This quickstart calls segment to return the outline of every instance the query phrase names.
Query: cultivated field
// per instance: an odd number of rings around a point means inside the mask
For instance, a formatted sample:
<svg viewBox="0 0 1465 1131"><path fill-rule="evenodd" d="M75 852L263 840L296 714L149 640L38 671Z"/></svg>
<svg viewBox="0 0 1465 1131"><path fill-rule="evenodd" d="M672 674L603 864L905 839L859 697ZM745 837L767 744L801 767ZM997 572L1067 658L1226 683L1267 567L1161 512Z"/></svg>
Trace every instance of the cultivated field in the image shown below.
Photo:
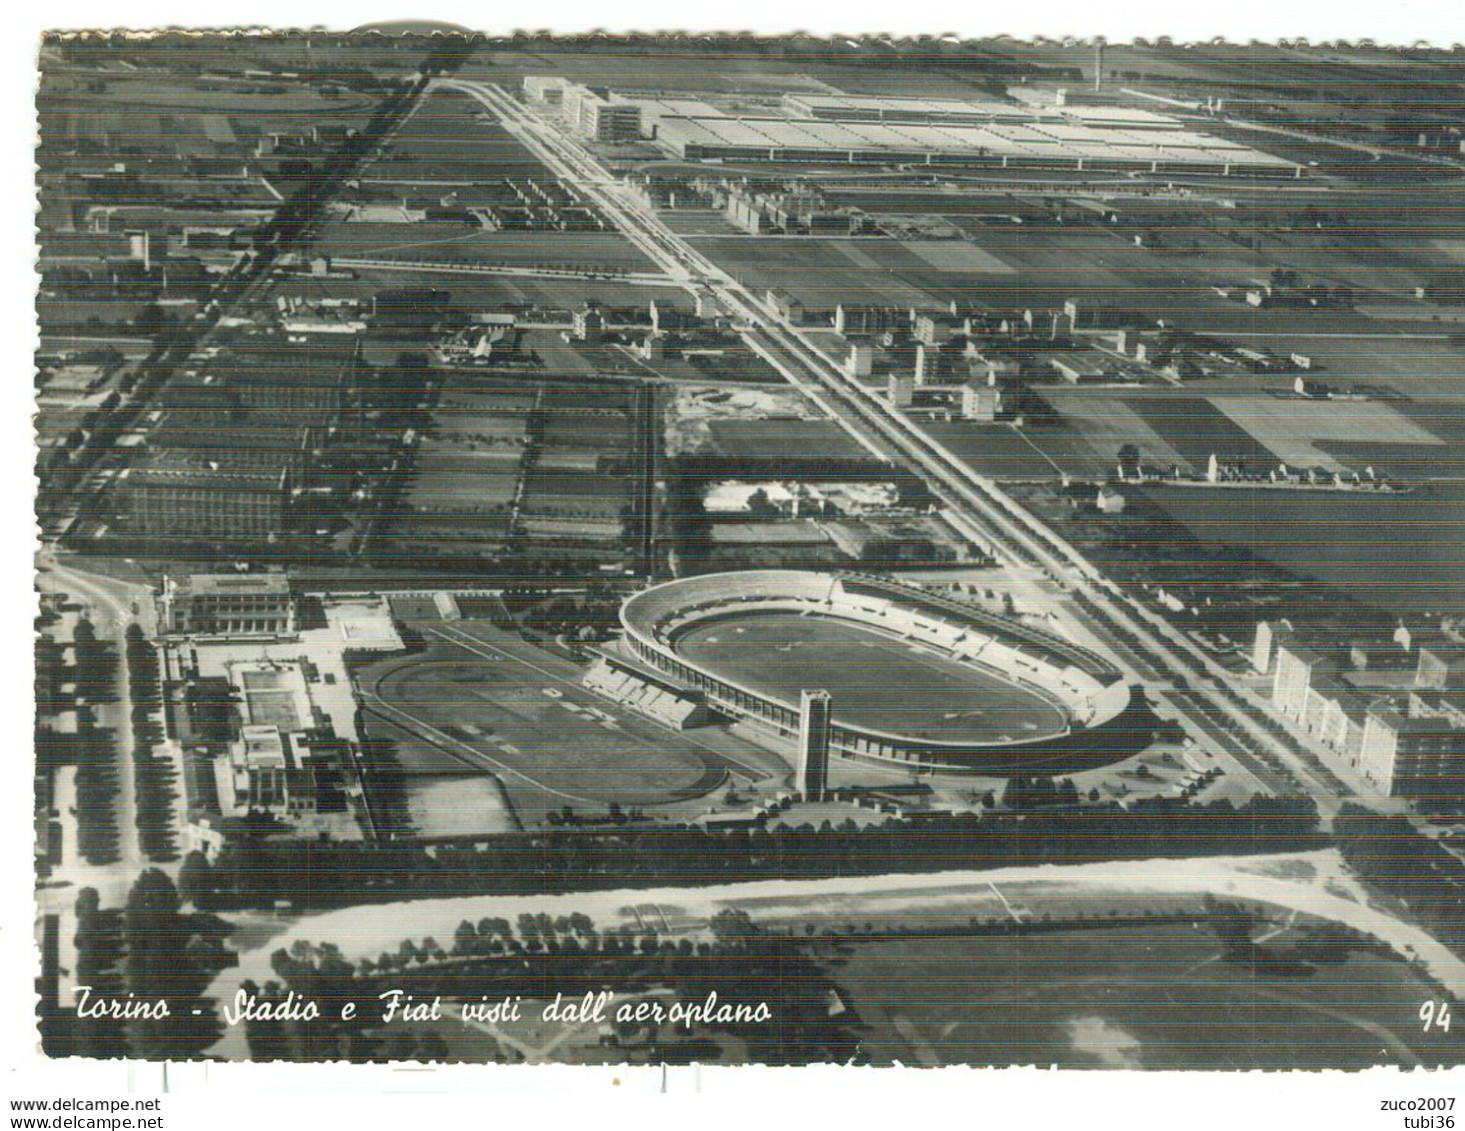
<svg viewBox="0 0 1465 1131"><path fill-rule="evenodd" d="M430 221L392 223L338 221L325 225L316 246L319 253L327 256L533 267L537 266L651 272L656 268L641 252L615 232L523 231L487 231L455 221Z"/></svg>
<svg viewBox="0 0 1465 1131"><path fill-rule="evenodd" d="M1465 489L1459 482L1423 485L1408 493L1266 492L1164 487L1149 491L1150 498L1208 546L1231 547L1268 559L1300 576L1322 581L1365 603L1395 612L1411 622L1427 611L1460 611L1465 602Z"/></svg>
<svg viewBox="0 0 1465 1131"><path fill-rule="evenodd" d="M419 450L417 466L407 498L407 506L415 511L434 512L484 512L504 508L514 499L523 455L515 450L473 450L464 444L441 444L428 441Z"/></svg>
<svg viewBox="0 0 1465 1131"><path fill-rule="evenodd" d="M1117 452L1088 442L1068 420L1040 427L1015 428L1005 423L932 420L924 423L926 431L979 473L999 478L1024 479L1053 479L1063 474L1085 477L1104 476L1112 471Z"/></svg>
<svg viewBox="0 0 1465 1131"><path fill-rule="evenodd" d="M867 458L869 454L835 420L782 418L756 419L733 419L714 419L707 425L716 450L730 456L759 457L796 455L856 459Z"/></svg>
<svg viewBox="0 0 1465 1131"><path fill-rule="evenodd" d="M1315 445L1314 441L1362 441L1392 448L1439 447L1443 442L1381 401L1314 401L1263 396L1259 397L1215 397L1211 403L1283 462L1293 466L1323 466L1331 470L1346 470L1327 451Z"/></svg>

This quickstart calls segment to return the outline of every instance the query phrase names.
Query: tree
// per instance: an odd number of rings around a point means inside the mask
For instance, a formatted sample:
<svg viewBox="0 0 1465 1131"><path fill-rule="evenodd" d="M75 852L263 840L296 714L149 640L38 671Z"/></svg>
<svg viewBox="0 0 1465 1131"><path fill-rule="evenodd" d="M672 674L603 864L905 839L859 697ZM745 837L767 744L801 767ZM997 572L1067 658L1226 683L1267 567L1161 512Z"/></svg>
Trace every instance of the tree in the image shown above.
<svg viewBox="0 0 1465 1131"><path fill-rule="evenodd" d="M172 1015L183 1015L181 999L197 968L185 958L186 945L192 933L185 917L181 915L178 894L171 879L159 869L148 869L139 876L128 897L123 916L124 978L128 990L141 999L150 1001L167 1000ZM136 1054L145 1057L165 1056L175 1050L177 1037L169 1018L133 1020L129 1025L129 1039Z"/></svg>
<svg viewBox="0 0 1465 1131"><path fill-rule="evenodd" d="M1017 774L1008 779L1002 795L1002 803L1004 807L1015 810L1021 810L1029 807L1032 803L1032 791L1029 779L1024 775Z"/></svg>
<svg viewBox="0 0 1465 1131"><path fill-rule="evenodd" d="M1251 937L1258 921L1255 915L1239 905L1218 900L1214 896L1207 894L1203 902L1208 923L1222 945L1225 958L1232 961L1249 959L1253 955L1255 946Z"/></svg>
<svg viewBox="0 0 1465 1131"><path fill-rule="evenodd" d="M187 854L179 869L177 884L180 897L183 901L201 909L211 906L217 891L212 865L202 852L195 850Z"/></svg>
<svg viewBox="0 0 1465 1131"><path fill-rule="evenodd" d="M710 923L710 927L716 939L721 943L742 944L760 933L756 925L747 912L740 909L725 909L715 914Z"/></svg>

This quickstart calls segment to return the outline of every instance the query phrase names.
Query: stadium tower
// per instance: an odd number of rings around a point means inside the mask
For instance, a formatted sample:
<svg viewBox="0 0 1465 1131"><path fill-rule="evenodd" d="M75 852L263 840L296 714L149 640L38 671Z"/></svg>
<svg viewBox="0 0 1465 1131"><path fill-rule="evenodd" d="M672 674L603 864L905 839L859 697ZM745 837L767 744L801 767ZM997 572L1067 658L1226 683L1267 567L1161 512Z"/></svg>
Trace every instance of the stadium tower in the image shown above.
<svg viewBox="0 0 1465 1131"><path fill-rule="evenodd" d="M830 742L831 696L826 690L805 690L801 692L799 744L798 786L804 801L821 801L827 789Z"/></svg>

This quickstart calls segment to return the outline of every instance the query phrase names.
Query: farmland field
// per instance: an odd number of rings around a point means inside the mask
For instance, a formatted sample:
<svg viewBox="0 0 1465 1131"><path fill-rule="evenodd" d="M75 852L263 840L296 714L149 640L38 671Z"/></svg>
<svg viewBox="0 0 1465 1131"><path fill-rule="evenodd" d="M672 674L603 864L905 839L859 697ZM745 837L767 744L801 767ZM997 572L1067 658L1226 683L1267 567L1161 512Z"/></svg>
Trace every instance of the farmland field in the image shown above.
<svg viewBox="0 0 1465 1131"><path fill-rule="evenodd" d="M654 272L656 267L630 243L615 232L486 231L457 222L428 221L392 223L337 221L325 225L317 243L320 253L334 257L457 262L520 266L550 266Z"/></svg>
<svg viewBox="0 0 1465 1131"><path fill-rule="evenodd" d="M1063 474L1091 477L1105 475L1114 465L1115 451L1098 450L1066 420L1055 426L1019 430L1007 424L933 420L925 423L925 431L980 474L1009 479L1053 479Z"/></svg>
<svg viewBox="0 0 1465 1131"><path fill-rule="evenodd" d="M1347 470L1311 441L1354 441L1402 446L1432 446L1443 442L1394 410L1389 404L1375 401L1321 401L1266 396L1210 398L1213 405L1265 447L1280 461L1293 466L1328 466L1329 470Z"/></svg>
<svg viewBox="0 0 1465 1131"><path fill-rule="evenodd" d="M1240 394L1222 391L1214 381L1205 389L1178 391L1152 389L1106 393L1045 389L1043 395L1061 415L1064 428L1078 434L1108 470L1122 445L1135 444L1145 461L1166 468L1172 463L1196 473L1204 472L1212 452L1223 462L1242 461L1255 472L1281 464L1361 472L1367 466L1403 479L1465 477L1465 431L1455 402L1398 399L1386 401L1314 400L1258 393ZM1093 475L1067 463L1052 447L1047 429L1033 430L1028 437L1072 473Z"/></svg>
<svg viewBox="0 0 1465 1131"><path fill-rule="evenodd" d="M696 248L745 284L759 291L775 287L785 288L812 310L832 309L840 303L930 306L931 295L890 273L882 251L888 251L913 264L918 262L893 241L841 241L804 238L760 237L698 238ZM877 270L868 265L878 254ZM933 275L941 274L928 266L921 265Z"/></svg>
<svg viewBox="0 0 1465 1131"><path fill-rule="evenodd" d="M467 178L546 177L545 167L531 153L486 114L474 99L455 92L438 92L395 134L390 151L399 160L377 162L369 172L377 178L419 164L427 176L441 178L460 176Z"/></svg>
<svg viewBox="0 0 1465 1131"><path fill-rule="evenodd" d="M518 450L471 450L463 445L438 445L428 442L420 451L409 497L409 505L420 510L468 511L493 509L505 506L514 497L522 456Z"/></svg>
<svg viewBox="0 0 1465 1131"><path fill-rule="evenodd" d="M527 473L524 491L524 509L528 512L585 515L594 517L615 518L628 501L629 483L625 478L585 472L537 469Z"/></svg>
<svg viewBox="0 0 1465 1131"><path fill-rule="evenodd" d="M1198 396L1175 395L1129 398L1126 403L1143 421L1163 438L1195 468L1204 469L1212 453L1223 462L1239 462L1264 467L1277 463L1271 452L1209 400Z"/></svg>
<svg viewBox="0 0 1465 1131"><path fill-rule="evenodd" d="M927 264L942 272L969 272L1007 275L1014 273L1014 269L1003 260L972 243L961 241L925 241L921 242L905 241L901 246Z"/></svg>
<svg viewBox="0 0 1465 1131"><path fill-rule="evenodd" d="M600 452L628 452L630 444L629 437L630 419L622 414L579 414L564 412L547 412L544 417L542 437L545 448L566 448L587 449Z"/></svg>
<svg viewBox="0 0 1465 1131"><path fill-rule="evenodd" d="M775 458L790 455L836 459L858 459L867 457L869 453L833 420L815 419L772 418L768 419L719 419L710 421L708 426L717 450L730 456Z"/></svg>
<svg viewBox="0 0 1465 1131"><path fill-rule="evenodd" d="M1284 491L1243 491L1174 487L1147 489L1150 499L1210 547L1240 547L1301 576L1319 580L1361 601L1414 621L1425 611L1465 611L1465 483L1424 484L1407 493L1390 494Z"/></svg>

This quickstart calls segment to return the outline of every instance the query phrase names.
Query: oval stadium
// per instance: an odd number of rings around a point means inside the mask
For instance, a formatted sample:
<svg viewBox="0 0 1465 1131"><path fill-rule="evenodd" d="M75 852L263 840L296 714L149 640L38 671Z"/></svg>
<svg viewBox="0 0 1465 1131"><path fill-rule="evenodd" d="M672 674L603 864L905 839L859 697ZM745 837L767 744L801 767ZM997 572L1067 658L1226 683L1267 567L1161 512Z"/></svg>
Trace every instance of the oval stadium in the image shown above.
<svg viewBox="0 0 1465 1131"><path fill-rule="evenodd" d="M704 695L711 709L793 739L798 733L800 694L805 689L825 689L832 699L831 752L838 756L914 769L999 775L1068 772L1127 758L1149 743L1152 716L1111 662L1060 637L922 589L881 578L794 570L754 570L698 576L657 585L627 599L620 612L627 644L642 663Z"/></svg>

